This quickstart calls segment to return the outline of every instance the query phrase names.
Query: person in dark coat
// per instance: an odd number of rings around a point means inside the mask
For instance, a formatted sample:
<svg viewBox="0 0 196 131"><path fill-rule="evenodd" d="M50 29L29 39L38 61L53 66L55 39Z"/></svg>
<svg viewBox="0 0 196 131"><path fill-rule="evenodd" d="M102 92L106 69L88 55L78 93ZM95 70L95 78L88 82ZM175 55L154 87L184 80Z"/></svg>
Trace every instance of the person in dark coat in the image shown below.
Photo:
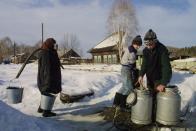
<svg viewBox="0 0 196 131"><path fill-rule="evenodd" d="M54 47L55 47L56 41L52 38L48 38L42 45L41 49L43 49L39 52L38 61L38 69L37 84L40 91L42 95L54 94L58 94L62 90L61 83L61 76L60 61L58 56L57 51ZM55 113L54 113L49 110L44 110L39 107L38 110L39 114L43 112L43 116L46 117L54 116L57 114Z"/></svg>
<svg viewBox="0 0 196 131"><path fill-rule="evenodd" d="M116 92L113 103L113 106L121 109L125 109L126 107L126 99L130 92L133 91L135 83L136 82L138 78L136 66L136 56L137 50L142 44L142 40L140 35L137 35L132 41L131 45L127 48L126 48L121 60L121 64L122 66L121 70L122 82L122 86L118 92Z"/></svg>
<svg viewBox="0 0 196 131"><path fill-rule="evenodd" d="M153 109L152 118L154 122L156 117L155 118L156 112L155 114L156 106L156 96L157 92L163 92L170 81L172 74L171 63L170 65L169 54L167 48L161 43L158 40L155 32L151 29L145 34L144 41L144 42L146 46L143 51L143 60L141 68L139 75L139 79L138 80L141 85L143 82L143 77L146 73L147 79L147 87L152 91L153 97Z"/></svg>

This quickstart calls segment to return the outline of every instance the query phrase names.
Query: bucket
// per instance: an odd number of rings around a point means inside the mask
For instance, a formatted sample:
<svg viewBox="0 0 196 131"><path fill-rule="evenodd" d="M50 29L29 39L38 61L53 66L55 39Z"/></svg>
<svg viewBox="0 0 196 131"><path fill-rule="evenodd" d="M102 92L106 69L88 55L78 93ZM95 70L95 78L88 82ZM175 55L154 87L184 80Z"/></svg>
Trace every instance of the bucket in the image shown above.
<svg viewBox="0 0 196 131"><path fill-rule="evenodd" d="M7 88L7 98L9 103L14 104L21 103L22 102L23 92L23 88L18 87L14 87L10 86L8 87Z"/></svg>
<svg viewBox="0 0 196 131"><path fill-rule="evenodd" d="M56 96L51 94L42 94L41 97L41 109L46 110L52 110L54 103L54 102L56 98Z"/></svg>

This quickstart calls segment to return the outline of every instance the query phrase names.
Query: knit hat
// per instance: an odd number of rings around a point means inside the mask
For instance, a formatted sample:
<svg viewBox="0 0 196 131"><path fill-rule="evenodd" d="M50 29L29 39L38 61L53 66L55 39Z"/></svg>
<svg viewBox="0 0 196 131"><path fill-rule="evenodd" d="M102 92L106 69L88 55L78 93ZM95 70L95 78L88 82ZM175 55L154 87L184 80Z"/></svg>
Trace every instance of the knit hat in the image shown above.
<svg viewBox="0 0 196 131"><path fill-rule="evenodd" d="M43 43L41 48L44 49L54 49L54 44L57 42L52 38L47 38L49 39L45 39L47 40Z"/></svg>
<svg viewBox="0 0 196 131"><path fill-rule="evenodd" d="M149 31L145 34L144 39L146 41L153 40L157 39L156 33L151 29L149 29Z"/></svg>
<svg viewBox="0 0 196 131"><path fill-rule="evenodd" d="M132 44L136 44L140 46L142 45L142 39L140 35L138 35L132 40Z"/></svg>

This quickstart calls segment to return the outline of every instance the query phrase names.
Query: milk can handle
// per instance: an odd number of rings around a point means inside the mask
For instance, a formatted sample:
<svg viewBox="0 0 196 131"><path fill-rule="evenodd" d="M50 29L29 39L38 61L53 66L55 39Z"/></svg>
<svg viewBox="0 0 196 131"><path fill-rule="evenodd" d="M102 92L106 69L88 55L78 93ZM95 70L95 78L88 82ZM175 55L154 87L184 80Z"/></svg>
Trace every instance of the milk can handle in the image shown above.
<svg viewBox="0 0 196 131"><path fill-rule="evenodd" d="M143 91L144 89L147 90L148 90L148 88L144 86L142 85L144 84L140 84L140 88L141 86Z"/></svg>
<svg viewBox="0 0 196 131"><path fill-rule="evenodd" d="M174 92L169 90L169 92L174 93L172 94L176 94L177 92L177 94L181 94L182 93L178 90L176 93Z"/></svg>
<svg viewBox="0 0 196 131"><path fill-rule="evenodd" d="M22 85L20 81L18 80L20 79L13 78L15 79L11 79L9 82L9 86L10 88L10 83L18 82L20 86L18 87L21 88L22 88Z"/></svg>
<svg viewBox="0 0 196 131"><path fill-rule="evenodd" d="M174 92L169 90L168 92L172 93L173 94L177 94Z"/></svg>

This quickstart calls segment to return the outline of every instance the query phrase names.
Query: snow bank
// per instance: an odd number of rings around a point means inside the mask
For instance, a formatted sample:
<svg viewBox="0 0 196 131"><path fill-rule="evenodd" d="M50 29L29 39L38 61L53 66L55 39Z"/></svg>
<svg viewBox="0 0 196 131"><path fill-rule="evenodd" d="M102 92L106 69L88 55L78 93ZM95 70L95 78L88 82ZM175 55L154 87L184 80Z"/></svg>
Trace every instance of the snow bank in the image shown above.
<svg viewBox="0 0 196 131"><path fill-rule="evenodd" d="M191 112L196 112L196 76L195 74L191 74L187 72L179 71L173 71L172 79L171 80L170 84L173 85L177 85L181 93L181 97L182 101L181 100L182 109L188 106Z"/></svg>
<svg viewBox="0 0 196 131"><path fill-rule="evenodd" d="M44 131L42 130L49 131L55 131L52 126L48 123L36 117L30 116L28 116L13 108L6 104L1 101L0 102L0 112L1 116L0 119L0 123L1 127L0 128L5 131L38 131Z"/></svg>
<svg viewBox="0 0 196 131"><path fill-rule="evenodd" d="M185 59L181 59L175 60L172 62L196 62L196 58L189 58Z"/></svg>

